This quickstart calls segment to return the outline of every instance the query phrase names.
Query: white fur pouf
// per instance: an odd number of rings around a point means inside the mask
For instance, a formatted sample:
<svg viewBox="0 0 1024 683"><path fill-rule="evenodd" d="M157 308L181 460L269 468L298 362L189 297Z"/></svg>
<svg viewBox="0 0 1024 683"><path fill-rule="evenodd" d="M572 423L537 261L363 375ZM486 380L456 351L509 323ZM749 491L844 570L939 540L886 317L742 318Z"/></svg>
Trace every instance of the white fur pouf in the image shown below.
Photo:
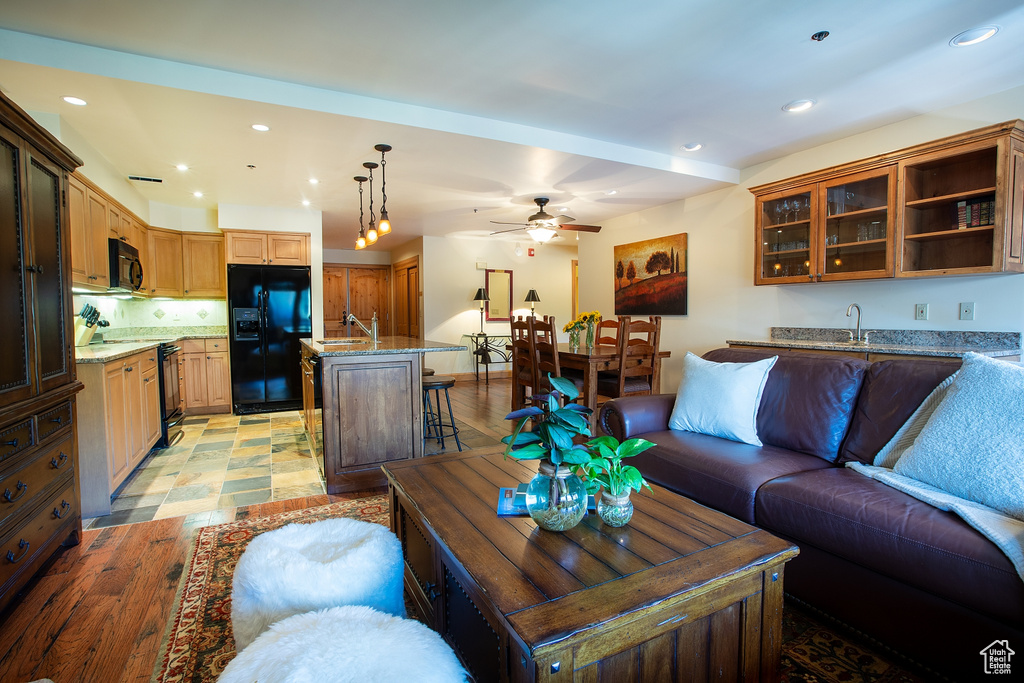
<svg viewBox="0 0 1024 683"><path fill-rule="evenodd" d="M465 673L454 653L439 635L420 622L387 615L367 607L345 606L292 616L276 623L230 662L218 679L218 683L391 683L410 681L421 683L460 683L466 679Z"/></svg>
<svg viewBox="0 0 1024 683"><path fill-rule="evenodd" d="M315 610L346 605L365 605L399 617L405 617L403 594L403 561L400 542L390 530L378 524L349 519L331 519L310 523L296 523L262 534L251 541L239 559L233 575L231 618L237 651L241 651L272 624L287 617Z"/></svg>

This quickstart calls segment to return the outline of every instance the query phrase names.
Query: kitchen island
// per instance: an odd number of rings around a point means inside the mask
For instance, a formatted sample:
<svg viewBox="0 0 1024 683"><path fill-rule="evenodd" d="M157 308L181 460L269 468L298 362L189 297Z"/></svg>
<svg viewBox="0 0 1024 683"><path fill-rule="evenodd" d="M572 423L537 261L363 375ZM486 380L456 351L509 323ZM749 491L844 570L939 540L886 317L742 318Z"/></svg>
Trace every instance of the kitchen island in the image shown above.
<svg viewBox="0 0 1024 683"><path fill-rule="evenodd" d="M424 353L467 350L467 346L396 336L381 338L375 343L366 338L302 340L303 388L304 415L312 446L321 465L328 493L340 493L386 484L386 479L380 468L385 463L421 457L423 452L422 395L422 357Z"/></svg>

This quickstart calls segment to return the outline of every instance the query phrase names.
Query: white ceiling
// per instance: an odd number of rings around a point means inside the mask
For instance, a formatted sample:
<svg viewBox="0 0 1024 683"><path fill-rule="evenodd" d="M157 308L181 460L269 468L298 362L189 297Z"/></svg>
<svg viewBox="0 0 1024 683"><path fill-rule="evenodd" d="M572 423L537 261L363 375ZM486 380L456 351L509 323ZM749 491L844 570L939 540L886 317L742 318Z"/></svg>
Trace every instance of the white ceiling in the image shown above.
<svg viewBox="0 0 1024 683"><path fill-rule="evenodd" d="M590 224L734 183L747 166L893 122L1024 84L1024 3L1007 1L899 0L753 2L749 0L515 0L378 0L356 3L333 0L183 0L162 4L123 0L0 1L0 87L25 110L58 113L121 173L165 178L163 185L137 184L145 198L177 206L213 208L220 203L299 208L304 198L324 214L326 248L351 248L358 221L357 175L363 161L380 161L373 144L388 142L388 206L397 234L377 249L423 234L487 236L491 220L526 220L535 196L551 196L553 208ZM991 23L1001 29L994 38L971 48L951 48L947 41L962 30ZM800 98L814 98L818 105L803 114L785 114L781 105ZM90 105L76 108L59 99L72 93ZM705 144L696 154L679 150L688 141ZM272 126L267 134L250 130L255 121ZM809 39L819 29L831 32L822 43ZM173 167L182 161L192 168L183 174Z"/></svg>

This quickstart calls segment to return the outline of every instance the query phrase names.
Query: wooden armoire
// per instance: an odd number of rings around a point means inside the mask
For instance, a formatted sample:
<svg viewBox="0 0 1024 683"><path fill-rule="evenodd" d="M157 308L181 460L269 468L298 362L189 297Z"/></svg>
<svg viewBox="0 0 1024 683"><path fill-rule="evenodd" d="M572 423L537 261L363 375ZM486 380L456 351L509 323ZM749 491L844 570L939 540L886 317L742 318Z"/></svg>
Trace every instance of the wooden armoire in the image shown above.
<svg viewBox="0 0 1024 683"><path fill-rule="evenodd" d="M67 203L68 174L83 162L14 103L0 93L0 324L4 330L0 340L0 611L7 606L21 588L63 544L79 543L82 531L76 450L75 395L83 387L76 379L73 344L69 214Z"/></svg>

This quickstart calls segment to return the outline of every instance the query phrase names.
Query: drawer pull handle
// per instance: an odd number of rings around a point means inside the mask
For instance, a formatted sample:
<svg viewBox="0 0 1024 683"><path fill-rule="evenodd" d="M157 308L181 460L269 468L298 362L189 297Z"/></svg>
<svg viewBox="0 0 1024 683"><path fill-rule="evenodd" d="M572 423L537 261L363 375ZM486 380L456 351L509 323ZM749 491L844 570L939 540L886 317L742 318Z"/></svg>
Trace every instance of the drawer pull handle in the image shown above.
<svg viewBox="0 0 1024 683"><path fill-rule="evenodd" d="M59 510L56 506L53 510L53 514L55 518L60 519L65 515L70 508L70 504L66 500L62 500Z"/></svg>
<svg viewBox="0 0 1024 683"><path fill-rule="evenodd" d="M13 502L23 496L27 491L28 485L19 480L16 487L17 494L12 496L9 488L5 490L3 498L8 502Z"/></svg>
<svg viewBox="0 0 1024 683"><path fill-rule="evenodd" d="M7 562L15 563L24 558L28 551L30 543L20 538L18 546L19 550L22 550L21 554L15 558L14 550L9 550L6 555Z"/></svg>
<svg viewBox="0 0 1024 683"><path fill-rule="evenodd" d="M436 585L428 581L424 586L425 592L426 590L428 600L432 602L440 595L440 591L438 591Z"/></svg>
<svg viewBox="0 0 1024 683"><path fill-rule="evenodd" d="M68 458L67 454L61 451L58 457L51 458L51 464L54 469L60 469L67 462Z"/></svg>
<svg viewBox="0 0 1024 683"><path fill-rule="evenodd" d="M4 442L4 446L9 446L13 448L17 447L19 443L19 438L15 438L11 440Z"/></svg>
<svg viewBox="0 0 1024 683"><path fill-rule="evenodd" d="M63 416L57 416L53 418L51 418L51 422L58 423L56 424L61 425L63 423Z"/></svg>

